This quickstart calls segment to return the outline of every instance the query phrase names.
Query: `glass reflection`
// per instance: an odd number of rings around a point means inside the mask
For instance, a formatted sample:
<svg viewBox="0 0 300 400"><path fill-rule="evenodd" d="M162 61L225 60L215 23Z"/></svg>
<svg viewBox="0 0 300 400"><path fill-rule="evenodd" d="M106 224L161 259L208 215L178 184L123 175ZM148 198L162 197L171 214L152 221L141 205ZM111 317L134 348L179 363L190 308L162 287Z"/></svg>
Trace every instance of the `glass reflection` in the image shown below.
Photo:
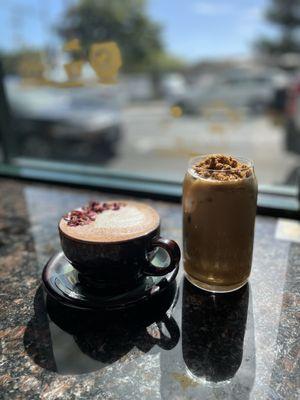
<svg viewBox="0 0 300 400"><path fill-rule="evenodd" d="M196 289L185 279L183 289L182 318L182 346L183 358L188 371L193 377L202 378L207 381L214 382L220 382L229 380L233 378L242 363L245 331L247 319L249 296L249 288L248 284L236 292L225 294L213 294Z"/></svg>

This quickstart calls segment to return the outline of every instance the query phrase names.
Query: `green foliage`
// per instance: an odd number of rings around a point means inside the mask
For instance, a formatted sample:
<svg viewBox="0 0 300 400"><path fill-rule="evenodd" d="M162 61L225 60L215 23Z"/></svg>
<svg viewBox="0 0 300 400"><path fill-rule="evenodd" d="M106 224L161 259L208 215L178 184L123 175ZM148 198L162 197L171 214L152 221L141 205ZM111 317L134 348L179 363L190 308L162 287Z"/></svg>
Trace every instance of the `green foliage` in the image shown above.
<svg viewBox="0 0 300 400"><path fill-rule="evenodd" d="M265 38L263 38L257 43L257 47L261 52L265 52L271 55L280 55L288 53L299 53L300 51L300 42L291 38L282 38L278 40L273 40Z"/></svg>
<svg viewBox="0 0 300 400"><path fill-rule="evenodd" d="M155 56L153 62L151 66L151 70L156 70L164 72L168 72L177 71L185 66L185 60L182 59L178 57L162 52L158 52Z"/></svg>
<svg viewBox="0 0 300 400"><path fill-rule="evenodd" d="M279 55L287 53L300 53L300 37L299 33L300 25L300 0L272 0L270 5L266 13L266 19L271 23L275 25L279 28L281 33L278 39L272 40L268 38L263 38L257 42L257 46L260 51L273 55Z"/></svg>
<svg viewBox="0 0 300 400"><path fill-rule="evenodd" d="M44 68L42 62L41 55L41 51L26 49L9 53L4 52L0 54L0 58L3 66L4 73L7 74L27 76L27 69L30 69L30 76L41 76L43 72Z"/></svg>
<svg viewBox="0 0 300 400"><path fill-rule="evenodd" d="M160 33L161 29L159 25L153 22L147 17L146 10L146 4L144 0L80 0L77 4L67 9L59 27L57 27L58 34L66 41L75 38L79 39L81 43L83 55L88 58L88 52L91 45L96 42L115 41L120 48L123 60L123 65L122 69L126 71L139 71L150 70L156 65L157 55L161 56L163 49Z"/></svg>
<svg viewBox="0 0 300 400"><path fill-rule="evenodd" d="M299 28L300 24L300 0L273 0L271 5L267 11L266 16L267 20L282 27L287 28L291 30Z"/></svg>

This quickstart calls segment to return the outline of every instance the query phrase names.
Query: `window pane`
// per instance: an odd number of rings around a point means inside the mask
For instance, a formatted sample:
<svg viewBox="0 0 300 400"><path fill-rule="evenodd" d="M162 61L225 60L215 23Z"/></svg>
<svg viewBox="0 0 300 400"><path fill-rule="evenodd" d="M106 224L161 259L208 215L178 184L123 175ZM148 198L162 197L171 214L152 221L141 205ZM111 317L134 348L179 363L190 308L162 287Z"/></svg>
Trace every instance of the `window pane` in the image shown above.
<svg viewBox="0 0 300 400"><path fill-rule="evenodd" d="M297 76L299 65L299 2L292 6L284 1L265 0L221 2L217 0L164 1L156 0L80 0L74 1L50 0L43 2L36 0L19 0L13 3L7 2L0 10L0 52L5 73L4 82L12 119L13 151L19 156L91 165L163 179L181 180L189 158L198 153L225 153L254 159L259 183L295 184L298 173L300 146L300 82Z"/></svg>

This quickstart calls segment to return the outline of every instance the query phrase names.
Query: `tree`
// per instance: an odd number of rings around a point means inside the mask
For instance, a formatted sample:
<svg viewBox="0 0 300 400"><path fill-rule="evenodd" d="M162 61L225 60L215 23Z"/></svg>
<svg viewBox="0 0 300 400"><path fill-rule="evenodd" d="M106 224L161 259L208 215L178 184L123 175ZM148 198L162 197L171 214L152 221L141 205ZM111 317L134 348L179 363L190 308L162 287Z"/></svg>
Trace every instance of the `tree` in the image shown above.
<svg viewBox="0 0 300 400"><path fill-rule="evenodd" d="M90 46L96 42L115 41L121 50L123 65L122 69L126 71L141 71L150 70L155 65L157 57L160 57L163 52L163 48L160 35L161 29L159 25L151 21L146 14L146 4L145 0L80 0L77 4L70 7L66 11L62 21L57 29L60 36L66 41L76 38L80 41L83 55L87 59Z"/></svg>
<svg viewBox="0 0 300 400"><path fill-rule="evenodd" d="M262 38L258 43L258 48L262 51L266 52L271 55L281 55L287 53L299 53L300 49L300 36L299 32L300 26L300 0L271 0L271 3L266 13L266 20L280 28L281 33L278 39L272 40L268 38Z"/></svg>
<svg viewBox="0 0 300 400"><path fill-rule="evenodd" d="M41 78L43 74L45 68L42 61L42 52L37 50L27 49L21 49L10 53L4 52L0 52L0 57L2 61L5 74L19 75L25 78Z"/></svg>

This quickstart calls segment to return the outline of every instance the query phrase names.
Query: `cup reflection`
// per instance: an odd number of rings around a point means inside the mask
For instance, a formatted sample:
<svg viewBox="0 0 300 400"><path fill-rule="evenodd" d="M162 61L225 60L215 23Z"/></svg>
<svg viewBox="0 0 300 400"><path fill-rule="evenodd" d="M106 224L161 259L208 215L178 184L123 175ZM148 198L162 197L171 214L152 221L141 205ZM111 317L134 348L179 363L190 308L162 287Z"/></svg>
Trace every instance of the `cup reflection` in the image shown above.
<svg viewBox="0 0 300 400"><path fill-rule="evenodd" d="M192 286L185 278L183 288L182 317L182 346L183 358L189 373L198 378L213 382L220 382L229 380L234 376L242 363L243 353L243 347L247 316L249 297L249 285L247 284L237 291L231 293L221 294L214 294L200 290Z"/></svg>
<svg viewBox="0 0 300 400"><path fill-rule="evenodd" d="M120 360L139 358L141 354L149 352L156 345L163 350L170 350L178 343L180 336L179 326L170 314L169 309L176 300L177 288L175 281L169 287L150 301L146 301L137 306L126 309L111 311L91 311L75 309L65 306L48 296L46 298L47 313L49 318L54 358L57 370L61 374L85 374L111 365ZM31 349L31 354L36 353L35 349Z"/></svg>

